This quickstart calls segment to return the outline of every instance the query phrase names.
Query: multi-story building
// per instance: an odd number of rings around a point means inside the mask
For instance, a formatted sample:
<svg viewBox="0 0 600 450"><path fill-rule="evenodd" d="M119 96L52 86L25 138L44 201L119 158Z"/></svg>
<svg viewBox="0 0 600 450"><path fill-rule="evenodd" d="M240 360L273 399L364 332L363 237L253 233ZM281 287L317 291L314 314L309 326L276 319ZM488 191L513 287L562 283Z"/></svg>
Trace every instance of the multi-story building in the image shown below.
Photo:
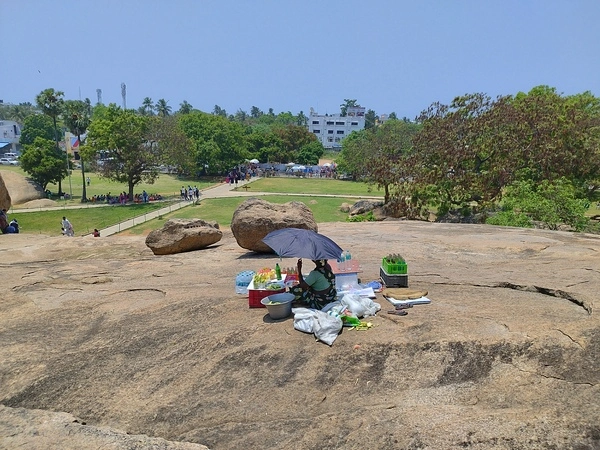
<svg viewBox="0 0 600 450"><path fill-rule="evenodd" d="M3 154L9 152L16 153L19 142L21 135L21 131L19 126L17 122L6 120L0 120L0 153Z"/></svg>
<svg viewBox="0 0 600 450"><path fill-rule="evenodd" d="M328 149L341 149L341 141L352 132L364 129L365 123L365 108L359 106L347 107L347 116L335 115L320 115L311 108L308 120L308 127L310 132L314 134L321 142L324 147Z"/></svg>

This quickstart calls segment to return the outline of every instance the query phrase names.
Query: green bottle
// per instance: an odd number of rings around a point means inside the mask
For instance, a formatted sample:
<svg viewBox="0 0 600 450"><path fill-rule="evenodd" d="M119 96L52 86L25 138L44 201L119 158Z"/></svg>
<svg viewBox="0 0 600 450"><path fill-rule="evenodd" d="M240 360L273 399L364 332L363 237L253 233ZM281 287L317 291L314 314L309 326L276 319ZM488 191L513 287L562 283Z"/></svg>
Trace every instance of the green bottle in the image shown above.
<svg viewBox="0 0 600 450"><path fill-rule="evenodd" d="M280 267L278 263L277 262L275 268L277 280L281 280L282 278L281 271Z"/></svg>

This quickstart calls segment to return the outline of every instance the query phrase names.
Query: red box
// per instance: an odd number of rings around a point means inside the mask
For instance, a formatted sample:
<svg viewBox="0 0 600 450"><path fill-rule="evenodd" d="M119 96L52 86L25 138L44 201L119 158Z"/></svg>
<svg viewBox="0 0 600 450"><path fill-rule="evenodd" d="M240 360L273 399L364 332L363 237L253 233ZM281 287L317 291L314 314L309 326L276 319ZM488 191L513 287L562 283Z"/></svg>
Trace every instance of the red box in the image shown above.
<svg viewBox="0 0 600 450"><path fill-rule="evenodd" d="M248 289L249 297L249 308L267 308L260 303L262 299L269 296L273 294L283 293L287 290L283 288L278 290L268 289L270 290L262 289L258 290L252 289Z"/></svg>

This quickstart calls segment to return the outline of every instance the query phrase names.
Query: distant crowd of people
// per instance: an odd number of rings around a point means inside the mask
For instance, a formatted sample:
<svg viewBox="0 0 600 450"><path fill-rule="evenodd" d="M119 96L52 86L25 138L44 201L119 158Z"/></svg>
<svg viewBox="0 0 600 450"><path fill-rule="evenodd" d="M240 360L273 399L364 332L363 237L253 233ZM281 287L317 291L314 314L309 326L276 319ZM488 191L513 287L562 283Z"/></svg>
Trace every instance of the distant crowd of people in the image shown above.
<svg viewBox="0 0 600 450"><path fill-rule="evenodd" d="M125 205L129 201L129 197L126 192L122 192L117 195L113 195L112 196L110 192L106 194L94 195L88 200L93 203L97 203L118 204ZM150 201L162 200L163 197L159 194L148 194L145 190L141 193L134 194L133 201L136 203L146 203Z"/></svg>

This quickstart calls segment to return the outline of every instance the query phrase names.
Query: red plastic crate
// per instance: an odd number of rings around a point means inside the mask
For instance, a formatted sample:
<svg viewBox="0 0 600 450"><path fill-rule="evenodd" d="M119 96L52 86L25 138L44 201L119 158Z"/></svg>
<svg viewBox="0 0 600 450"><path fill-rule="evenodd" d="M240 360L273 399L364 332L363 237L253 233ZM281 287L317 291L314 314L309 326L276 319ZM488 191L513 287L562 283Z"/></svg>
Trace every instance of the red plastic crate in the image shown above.
<svg viewBox="0 0 600 450"><path fill-rule="evenodd" d="M249 297L249 308L267 308L260 303L262 299L271 295L281 293L283 293L287 290L284 288L277 290L270 289L270 290L261 289L261 290L248 289Z"/></svg>

